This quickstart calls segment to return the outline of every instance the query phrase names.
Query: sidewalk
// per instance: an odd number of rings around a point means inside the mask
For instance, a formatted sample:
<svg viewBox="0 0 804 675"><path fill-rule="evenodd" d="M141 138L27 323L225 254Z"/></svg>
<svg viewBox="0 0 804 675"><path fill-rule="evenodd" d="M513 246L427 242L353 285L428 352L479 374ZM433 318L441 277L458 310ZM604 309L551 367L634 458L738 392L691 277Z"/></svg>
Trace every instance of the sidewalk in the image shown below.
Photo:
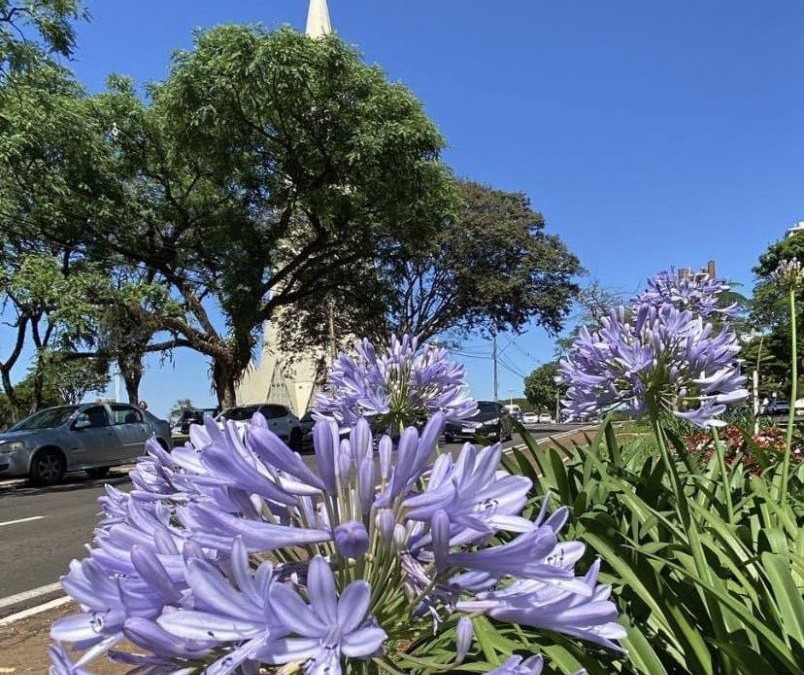
<svg viewBox="0 0 804 675"><path fill-rule="evenodd" d="M47 648L50 643L49 634L50 625L58 618L80 610L72 603L53 610L18 621L10 625L0 626L0 675L43 674L48 672L50 661L47 654ZM132 667L114 664L103 658L89 666L91 672L101 675L122 675Z"/></svg>

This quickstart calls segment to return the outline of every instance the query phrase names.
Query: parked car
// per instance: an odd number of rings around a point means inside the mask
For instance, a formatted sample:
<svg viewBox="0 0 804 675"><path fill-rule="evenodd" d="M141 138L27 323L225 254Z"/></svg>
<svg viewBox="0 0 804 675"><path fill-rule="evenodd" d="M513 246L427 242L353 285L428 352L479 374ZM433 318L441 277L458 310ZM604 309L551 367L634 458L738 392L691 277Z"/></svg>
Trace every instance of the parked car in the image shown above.
<svg viewBox="0 0 804 675"><path fill-rule="evenodd" d="M145 441L154 436L165 449L170 449L171 443L168 423L134 406L120 403L91 403L87 404L59 406L43 409L19 422L0 435L0 478L27 476L34 484L47 485L59 482L67 472L84 470L93 478L105 477L111 467L127 464L143 454Z"/></svg>
<svg viewBox="0 0 804 675"><path fill-rule="evenodd" d="M181 414L174 424L173 431L175 434L186 435L189 433L189 426L192 424L202 424L205 417L215 417L219 412L217 408L191 408L182 410Z"/></svg>
<svg viewBox="0 0 804 675"><path fill-rule="evenodd" d="M250 422L254 414L259 412L266 419L269 429L282 439L294 450L302 450L304 431L300 419L284 405L271 403L251 404L234 407L220 413L215 419L221 425L227 421L232 421L243 427Z"/></svg>
<svg viewBox="0 0 804 675"><path fill-rule="evenodd" d="M769 416L784 416L789 415L790 409L790 404L786 401L772 401L764 408L763 414Z"/></svg>
<svg viewBox="0 0 804 675"><path fill-rule="evenodd" d="M469 420L465 420L460 423L449 422L446 426L444 435L446 443L451 443L457 440L474 440L475 436L487 437L497 440L510 440L512 436L512 419L502 404L492 401L478 401L478 413Z"/></svg>
<svg viewBox="0 0 804 675"><path fill-rule="evenodd" d="M543 424L550 424L554 423L552 416L548 413L540 413L538 416L538 423Z"/></svg>
<svg viewBox="0 0 804 675"><path fill-rule="evenodd" d="M539 423L539 415L534 412L524 412L521 421L523 425L527 426L531 426L535 425Z"/></svg>
<svg viewBox="0 0 804 675"><path fill-rule="evenodd" d="M521 407L517 404L504 404L503 407L508 414L515 420L520 420L522 416Z"/></svg>

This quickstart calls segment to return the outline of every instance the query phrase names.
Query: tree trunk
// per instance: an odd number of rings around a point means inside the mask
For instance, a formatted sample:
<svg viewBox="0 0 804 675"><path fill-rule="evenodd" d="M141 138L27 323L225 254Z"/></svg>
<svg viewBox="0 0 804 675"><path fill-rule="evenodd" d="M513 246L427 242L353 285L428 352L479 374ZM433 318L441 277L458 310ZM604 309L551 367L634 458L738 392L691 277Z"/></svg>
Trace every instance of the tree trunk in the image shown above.
<svg viewBox="0 0 804 675"><path fill-rule="evenodd" d="M138 392L143 372L141 356L130 356L118 359L118 365L125 384L128 400L129 403L136 406L139 401L139 394Z"/></svg>
<svg viewBox="0 0 804 675"><path fill-rule="evenodd" d="M217 396L219 409L223 411L235 406L236 404L236 385L235 372L231 365L222 359L213 358L212 374L213 382Z"/></svg>
<svg viewBox="0 0 804 675"><path fill-rule="evenodd" d="M5 368L0 368L0 377L2 380L3 389L8 401L9 410L11 418L11 422L14 423L19 420L19 410L20 402L15 390L11 382L10 377L9 370Z"/></svg>

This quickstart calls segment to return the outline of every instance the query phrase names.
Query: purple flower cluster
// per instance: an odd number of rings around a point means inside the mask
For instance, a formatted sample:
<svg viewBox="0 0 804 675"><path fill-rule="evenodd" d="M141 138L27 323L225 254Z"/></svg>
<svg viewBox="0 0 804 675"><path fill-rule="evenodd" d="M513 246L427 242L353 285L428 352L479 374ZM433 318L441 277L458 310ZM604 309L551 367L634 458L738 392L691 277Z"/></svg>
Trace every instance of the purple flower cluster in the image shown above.
<svg viewBox="0 0 804 675"><path fill-rule="evenodd" d="M772 280L779 286L788 291L799 289L804 285L804 274L801 263L797 258L793 258L780 261L777 267L773 272L771 276Z"/></svg>
<svg viewBox="0 0 804 675"><path fill-rule="evenodd" d="M705 319L719 314L725 317L733 317L737 311L736 304L722 306L722 294L730 290L729 286L722 281L715 279L704 273L682 275L676 270L671 269L660 272L647 281L647 288L636 300L636 304L652 304L658 307L664 304L671 304L681 311L686 310Z"/></svg>
<svg viewBox="0 0 804 675"><path fill-rule="evenodd" d="M725 411L727 405L744 400L748 394L737 358L740 348L736 334L727 324L717 330L700 315L688 309L680 309L675 294L662 301L655 291L641 297L629 311L622 307L613 310L609 316L602 319L600 328L593 332L583 327L568 356L561 362L559 380L568 386L564 404L571 419L585 419L614 410L635 414L668 412L701 427L723 425L716 417ZM706 298L690 295L699 310L704 311L713 305Z"/></svg>
<svg viewBox="0 0 804 675"><path fill-rule="evenodd" d="M441 631L449 614L459 615L454 664L464 659L472 647L472 619L480 615L533 628L553 630L615 650L624 634L607 586L597 584L597 564L581 577L574 570L585 548L578 542L560 542L559 534L568 516L566 507L549 514L546 502L535 520L521 516L531 481L500 470L500 444L479 450L467 443L456 457L436 451L447 416L438 411L420 431L410 426L402 431L394 454L390 437L380 438L378 459L368 421L359 418L345 439L336 423L322 419L314 428L316 471L272 433L258 414L244 430L229 422L221 429L212 421L191 428L190 443L168 454L153 441L132 475L132 490L126 494L110 486L102 500L103 516L86 559L73 562L62 583L82 611L54 622L51 675L84 675L90 662L105 653L140 674L242 673L253 675L275 666L279 672L338 675L350 660L362 660L381 670L383 664L405 664L404 648L414 639ZM492 672L534 674L541 671L541 659L514 657ZM119 649L124 639L136 648Z"/></svg>
<svg viewBox="0 0 804 675"><path fill-rule="evenodd" d="M395 429L420 421L437 412L443 412L449 421L457 421L474 416L477 410L476 402L468 394L463 367L450 359L446 349L430 345L420 347L416 339L406 335L400 341L394 336L384 354L380 357L371 341L365 340L355 343L355 356L343 352L338 355L328 376L328 393L317 396L314 411L318 419L329 419L351 426L364 417L374 417L379 420L381 428L391 427Z"/></svg>

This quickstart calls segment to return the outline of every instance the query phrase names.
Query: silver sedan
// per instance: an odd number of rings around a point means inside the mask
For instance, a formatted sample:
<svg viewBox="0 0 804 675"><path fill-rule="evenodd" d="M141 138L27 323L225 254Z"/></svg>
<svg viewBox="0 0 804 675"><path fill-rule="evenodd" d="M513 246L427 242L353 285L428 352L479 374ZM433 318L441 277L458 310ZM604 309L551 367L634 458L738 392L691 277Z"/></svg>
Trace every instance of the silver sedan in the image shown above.
<svg viewBox="0 0 804 675"><path fill-rule="evenodd" d="M48 485L59 482L67 472L84 470L92 477L104 477L111 467L127 464L143 454L145 441L154 436L165 449L170 449L170 436L168 423L134 406L120 403L90 403L88 404L59 406L41 410L19 422L4 433L0 433L0 478L26 476L35 484Z"/></svg>

